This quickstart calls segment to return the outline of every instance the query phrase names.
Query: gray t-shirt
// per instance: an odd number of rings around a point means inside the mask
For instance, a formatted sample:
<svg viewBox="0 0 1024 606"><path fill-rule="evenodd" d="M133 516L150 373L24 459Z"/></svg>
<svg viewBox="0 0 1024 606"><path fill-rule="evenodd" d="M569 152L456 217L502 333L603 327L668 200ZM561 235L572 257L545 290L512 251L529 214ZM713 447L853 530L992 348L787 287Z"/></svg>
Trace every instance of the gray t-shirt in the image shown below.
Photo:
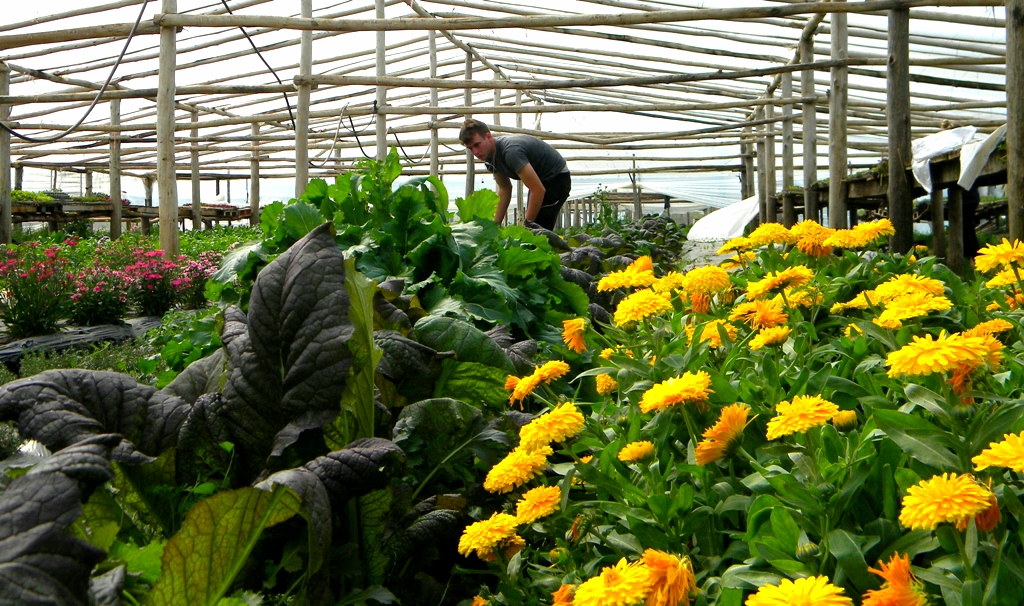
<svg viewBox="0 0 1024 606"><path fill-rule="evenodd" d="M485 166L490 172L501 174L512 179L519 180L518 173L528 162L533 168L542 182L550 181L560 174L569 172L566 162L559 152L545 142L533 136L518 134L503 136L495 138L495 154L492 162L485 162Z"/></svg>

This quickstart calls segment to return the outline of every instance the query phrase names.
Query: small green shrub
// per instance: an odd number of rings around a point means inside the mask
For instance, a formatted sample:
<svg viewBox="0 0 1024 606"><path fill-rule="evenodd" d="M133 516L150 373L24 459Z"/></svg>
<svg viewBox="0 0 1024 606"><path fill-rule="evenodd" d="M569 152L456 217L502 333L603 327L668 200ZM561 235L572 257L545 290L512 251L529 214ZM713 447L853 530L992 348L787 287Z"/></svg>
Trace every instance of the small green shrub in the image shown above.
<svg viewBox="0 0 1024 606"><path fill-rule="evenodd" d="M0 460L6 459L16 453L18 448L23 441L13 422L0 422Z"/></svg>
<svg viewBox="0 0 1024 606"><path fill-rule="evenodd" d="M141 383L151 383L154 377L142 369L141 364L145 358L153 355L157 351L142 339L125 341L117 344L108 342L99 344L88 350L71 349L58 352L35 352L26 354L21 363L20 376L25 377L31 376L46 370L64 368L73 368L119 372L131 376Z"/></svg>

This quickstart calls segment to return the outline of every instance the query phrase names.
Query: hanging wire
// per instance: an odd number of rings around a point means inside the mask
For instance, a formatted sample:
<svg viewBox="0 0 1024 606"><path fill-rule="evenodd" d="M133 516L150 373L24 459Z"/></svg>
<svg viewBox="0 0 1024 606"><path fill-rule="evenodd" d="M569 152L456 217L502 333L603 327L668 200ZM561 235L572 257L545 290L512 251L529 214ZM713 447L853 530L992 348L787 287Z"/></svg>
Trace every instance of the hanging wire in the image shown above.
<svg viewBox="0 0 1024 606"><path fill-rule="evenodd" d="M313 168L323 168L331 160L330 155L334 150L337 144L343 124L343 119L346 110L349 104L346 103L339 114L339 117L334 138L330 149L327 151L328 159L324 160L322 164L317 165L313 160L309 160L309 166ZM315 157L318 158L325 154L322 152Z"/></svg>
<svg viewBox="0 0 1024 606"><path fill-rule="evenodd" d="M428 147L418 160L413 160L407 153L401 143L396 132L391 131L391 133L394 137L398 146L406 160L412 164L416 165L420 164L430 151L430 148Z"/></svg>
<svg viewBox="0 0 1024 606"><path fill-rule="evenodd" d="M261 61L274 77L278 84L283 85L283 82L276 72L265 59L260 51L244 28L239 27L239 29L247 40ZM293 131L297 130L295 120L287 93L282 93L286 103L286 107L289 115ZM233 13L226 0L220 0L229 14Z"/></svg>
<svg viewBox="0 0 1024 606"><path fill-rule="evenodd" d="M355 125L350 114L348 118L351 133L358 145L361 153L367 159L373 159L373 157L367 154L362 146L359 138L359 134L366 131L371 125L376 123L377 101L375 99L373 106L373 113L370 121L360 132L356 132Z"/></svg>
<svg viewBox="0 0 1024 606"><path fill-rule="evenodd" d="M19 139L33 143L50 143L58 141L77 130L89 116L110 84L116 71L121 63L130 44L140 24L147 6L150 0L144 0L140 11L130 31L123 47L102 87L96 94L93 100L82 117L73 125L61 133L50 137L31 137L17 132L2 122L0 122L0 128Z"/></svg>

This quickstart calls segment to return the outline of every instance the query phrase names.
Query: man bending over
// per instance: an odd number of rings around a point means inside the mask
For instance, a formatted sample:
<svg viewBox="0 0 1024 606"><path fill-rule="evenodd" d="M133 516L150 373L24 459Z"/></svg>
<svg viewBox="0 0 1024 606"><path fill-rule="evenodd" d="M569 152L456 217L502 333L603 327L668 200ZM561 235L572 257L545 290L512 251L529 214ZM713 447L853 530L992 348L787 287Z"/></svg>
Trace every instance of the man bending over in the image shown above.
<svg viewBox="0 0 1024 606"><path fill-rule="evenodd" d="M511 199L512 192L511 179L520 180L529 189L529 200L524 219L549 230L553 229L560 209L568 197L571 185L570 173L565 160L558 151L542 140L529 135L508 135L494 138L486 124L474 119L467 119L461 127L459 139L476 158L483 161L488 171L494 175L499 201L494 220L500 224L504 221Z"/></svg>

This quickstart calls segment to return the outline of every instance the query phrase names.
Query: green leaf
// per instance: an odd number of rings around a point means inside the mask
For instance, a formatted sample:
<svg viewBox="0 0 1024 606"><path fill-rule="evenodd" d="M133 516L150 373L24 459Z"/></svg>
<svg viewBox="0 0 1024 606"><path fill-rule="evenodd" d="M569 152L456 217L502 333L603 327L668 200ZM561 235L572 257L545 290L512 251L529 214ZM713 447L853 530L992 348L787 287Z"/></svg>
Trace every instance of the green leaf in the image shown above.
<svg viewBox="0 0 1024 606"><path fill-rule="evenodd" d="M306 202L299 202L285 207L282 225L283 225L285 232L289 237L299 240L317 227L324 223L324 218L316 207Z"/></svg>
<svg viewBox="0 0 1024 606"><path fill-rule="evenodd" d="M516 370L508 356L495 341L482 331L467 322L453 318L433 316L421 318L413 327L417 340L439 352L454 351L458 360L471 361L495 367L509 374L515 374Z"/></svg>
<svg viewBox="0 0 1024 606"><path fill-rule="evenodd" d="M877 578L870 573L863 554L864 537L852 535L844 530L835 529L828 536L828 544L830 553L834 556L858 591L863 594L867 589L878 587Z"/></svg>
<svg viewBox="0 0 1024 606"><path fill-rule="evenodd" d="M353 354L353 361L341 400L341 410L353 416L356 426L348 433L348 441L373 436L375 428L374 422L375 372L383 353L373 340L373 298L376 291L376 282L367 279L355 270L353 259L345 259L345 288L348 293L350 302L349 317L355 329L348 345ZM335 423L344 419L339 418Z"/></svg>
<svg viewBox="0 0 1024 606"><path fill-rule="evenodd" d="M948 417L948 413L945 409L943 405L945 401L943 397L931 390L916 384L910 383L905 388L905 392L909 401L914 404L922 408L939 417Z"/></svg>
<svg viewBox="0 0 1024 606"><path fill-rule="evenodd" d="M451 398L474 405L475 407L500 411L508 407L509 393L504 386L508 373L501 369L474 362L463 362L451 359L443 361L441 373L434 386L434 398Z"/></svg>
<svg viewBox="0 0 1024 606"><path fill-rule="evenodd" d="M800 529L786 507L774 507L771 512L770 519L774 536L787 555L795 558L796 550L800 535Z"/></svg>
<svg viewBox="0 0 1024 606"><path fill-rule="evenodd" d="M880 429L891 439L911 456L925 464L935 467L941 471L956 470L960 463L955 453L946 445L949 440L948 434L922 418L897 411L887 410L875 410L873 416Z"/></svg>
<svg viewBox="0 0 1024 606"><path fill-rule="evenodd" d="M390 561L389 552L384 547L384 539L386 528L386 521L390 512L393 496L390 488L384 488L359 497L359 506L360 518L359 531L366 568L366 579L370 585L379 585L386 577Z"/></svg>
<svg viewBox="0 0 1024 606"><path fill-rule="evenodd" d="M108 554L109 559L120 561L124 563L128 572L139 576L140 580L152 586L162 575L162 557L166 545L166 541L155 539L140 548L132 543L127 544L119 542L114 543Z"/></svg>
<svg viewBox="0 0 1024 606"><path fill-rule="evenodd" d="M162 576L147 596L146 604L152 606L215 606L219 600L227 594L264 530L291 518L299 511L298 497L289 489L278 484L272 492L249 487L219 494L195 504L189 512L181 529L168 543L163 554Z"/></svg>
<svg viewBox="0 0 1024 606"><path fill-rule="evenodd" d="M477 219L493 220L499 200L497 195L493 191L486 189L475 191L467 198L457 198L455 202L460 220L467 223Z"/></svg>
<svg viewBox="0 0 1024 606"><path fill-rule="evenodd" d="M114 543L121 528L121 520L124 514L114 498L107 489L100 489L93 493L87 502L83 505L81 515L68 529L70 533L105 551L109 551Z"/></svg>
<svg viewBox="0 0 1024 606"><path fill-rule="evenodd" d="M962 602L963 606L982 606L984 587L982 580L975 579L964 583L962 594Z"/></svg>

